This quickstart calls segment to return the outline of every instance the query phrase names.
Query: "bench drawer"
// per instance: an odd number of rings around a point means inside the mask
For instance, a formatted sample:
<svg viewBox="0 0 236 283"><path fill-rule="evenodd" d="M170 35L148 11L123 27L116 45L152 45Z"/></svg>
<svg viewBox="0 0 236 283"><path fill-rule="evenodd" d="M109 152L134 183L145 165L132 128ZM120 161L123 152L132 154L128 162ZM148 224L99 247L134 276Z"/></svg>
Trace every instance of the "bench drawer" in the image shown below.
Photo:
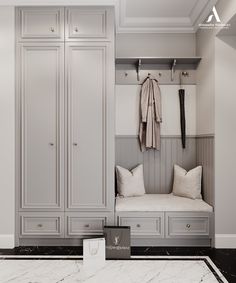
<svg viewBox="0 0 236 283"><path fill-rule="evenodd" d="M63 235L63 221L62 216L54 215L50 215L46 216L41 214L37 215L21 215L20 218L21 227L20 236L23 237L27 236L32 237L62 237Z"/></svg>
<svg viewBox="0 0 236 283"><path fill-rule="evenodd" d="M131 235L144 236L153 235L161 237L163 233L162 224L162 218L161 216L159 217L120 217L119 225L124 226L130 226L131 228Z"/></svg>
<svg viewBox="0 0 236 283"><path fill-rule="evenodd" d="M167 229L166 234L167 237L197 237L195 236L209 237L210 233L210 223L209 216L198 216L200 215L193 216L181 215L167 214L166 221L167 221L166 225Z"/></svg>
<svg viewBox="0 0 236 283"><path fill-rule="evenodd" d="M94 218L83 217L67 216L67 235L69 236L88 235L103 235L103 227L107 224L107 220L106 217L92 217Z"/></svg>

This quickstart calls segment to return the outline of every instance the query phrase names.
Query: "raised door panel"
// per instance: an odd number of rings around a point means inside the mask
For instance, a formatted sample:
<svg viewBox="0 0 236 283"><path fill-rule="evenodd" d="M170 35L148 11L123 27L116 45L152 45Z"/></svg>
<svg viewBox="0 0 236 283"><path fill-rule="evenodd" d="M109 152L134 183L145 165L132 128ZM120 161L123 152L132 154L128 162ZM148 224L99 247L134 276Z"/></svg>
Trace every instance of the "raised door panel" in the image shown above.
<svg viewBox="0 0 236 283"><path fill-rule="evenodd" d="M63 189L63 141L62 137L63 133L63 108L62 104L63 98L64 62L63 58L64 50L63 44L25 44L20 46L20 74L21 120L22 127L21 138L22 153L21 160L21 168L22 172L21 176L21 209L40 210L51 209L58 210L62 209L63 205L62 195Z"/></svg>
<svg viewBox="0 0 236 283"><path fill-rule="evenodd" d="M97 210L106 208L107 204L106 164L106 100L107 102L106 80L107 45L102 43L76 44L67 45L67 54L66 63L67 67L68 95L68 150L69 154L68 159L68 209Z"/></svg>
<svg viewBox="0 0 236 283"><path fill-rule="evenodd" d="M87 7L70 7L66 9L66 23L65 36L66 40L70 41L87 40L93 40L103 41L112 40L114 31L114 22L113 11L111 8Z"/></svg>
<svg viewBox="0 0 236 283"><path fill-rule="evenodd" d="M64 41L64 7L23 7L18 9L18 20L17 24L18 32L18 41L36 40L40 41L45 40L59 40Z"/></svg>

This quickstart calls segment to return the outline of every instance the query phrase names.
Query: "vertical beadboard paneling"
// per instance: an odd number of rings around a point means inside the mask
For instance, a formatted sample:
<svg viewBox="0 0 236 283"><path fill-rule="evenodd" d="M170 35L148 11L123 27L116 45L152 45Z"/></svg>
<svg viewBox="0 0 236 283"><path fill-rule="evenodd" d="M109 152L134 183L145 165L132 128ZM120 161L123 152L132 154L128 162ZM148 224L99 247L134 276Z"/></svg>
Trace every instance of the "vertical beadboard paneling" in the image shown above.
<svg viewBox="0 0 236 283"><path fill-rule="evenodd" d="M203 167L203 196L205 201L212 205L214 205L214 137L212 136L204 136L202 137L197 137L196 141L197 151L196 149L197 157L197 165L202 165Z"/></svg>
<svg viewBox="0 0 236 283"><path fill-rule="evenodd" d="M181 137L161 137L161 151L149 150L143 153L140 150L138 139L136 136L116 136L116 164L124 167L130 169L141 163L144 165L144 180L147 193L168 193L172 191L173 175L173 165L177 164L183 167L187 170L194 168L197 165L203 165L203 196L205 201L212 205L214 204L214 136L193 137L187 137L186 144L186 149L182 149L181 141Z"/></svg>
<svg viewBox="0 0 236 283"><path fill-rule="evenodd" d="M143 153L140 150L139 144L137 136L116 136L116 164L126 168L130 169L141 163L144 165L144 180L147 193L169 193L172 191L173 175L173 165L178 164L188 170L196 166L196 138L192 137L187 137L186 149L182 150L181 137L161 137L161 151L149 150Z"/></svg>

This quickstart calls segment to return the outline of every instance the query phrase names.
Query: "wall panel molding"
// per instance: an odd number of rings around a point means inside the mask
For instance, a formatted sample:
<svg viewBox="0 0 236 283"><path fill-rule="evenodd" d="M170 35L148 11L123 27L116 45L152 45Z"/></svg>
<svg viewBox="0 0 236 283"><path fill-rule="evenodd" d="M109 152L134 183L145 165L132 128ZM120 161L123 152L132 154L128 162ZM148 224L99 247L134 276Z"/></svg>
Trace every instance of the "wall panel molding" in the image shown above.
<svg viewBox="0 0 236 283"><path fill-rule="evenodd" d="M208 202L209 204L214 205L214 136L206 135L205 136L201 136L196 138L196 157L197 165L202 165L203 167L203 175L202 182L203 194L204 200Z"/></svg>

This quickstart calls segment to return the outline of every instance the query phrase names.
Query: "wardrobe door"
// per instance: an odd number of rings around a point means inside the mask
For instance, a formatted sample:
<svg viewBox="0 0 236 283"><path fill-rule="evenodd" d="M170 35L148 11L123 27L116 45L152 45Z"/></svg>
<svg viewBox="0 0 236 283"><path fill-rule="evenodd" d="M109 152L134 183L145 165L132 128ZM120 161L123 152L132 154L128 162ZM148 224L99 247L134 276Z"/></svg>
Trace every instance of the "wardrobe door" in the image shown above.
<svg viewBox="0 0 236 283"><path fill-rule="evenodd" d="M22 7L17 9L17 13L18 13L16 29L17 29L17 36L19 41L26 41L30 40L39 41L55 41L64 40L64 7Z"/></svg>
<svg viewBox="0 0 236 283"><path fill-rule="evenodd" d="M64 44L56 44L44 43L38 44L29 43L19 45L20 59L19 66L20 80L21 114L21 125L22 123L21 144L22 151L21 158L21 205L20 209L28 210L61 210L63 207L62 197L63 187L63 139L61 138L63 134L63 108L62 104L63 100L64 60Z"/></svg>
<svg viewBox="0 0 236 283"><path fill-rule="evenodd" d="M109 27L107 24L107 10L103 8L84 7L70 7L66 9L66 23L67 21L66 30L66 39L71 40L75 39L77 40L81 39L85 40L91 38L94 40L98 39L100 41L105 39L109 36L107 33L107 28Z"/></svg>
<svg viewBox="0 0 236 283"><path fill-rule="evenodd" d="M108 59L108 44L104 43L93 43L68 43L66 52L66 56L68 91L68 149L69 153L68 158L68 199L67 201L69 209L90 210L100 210L107 207L106 157L106 152L107 148L106 135L107 103L107 97L108 95L106 86L108 67L107 69Z"/></svg>

